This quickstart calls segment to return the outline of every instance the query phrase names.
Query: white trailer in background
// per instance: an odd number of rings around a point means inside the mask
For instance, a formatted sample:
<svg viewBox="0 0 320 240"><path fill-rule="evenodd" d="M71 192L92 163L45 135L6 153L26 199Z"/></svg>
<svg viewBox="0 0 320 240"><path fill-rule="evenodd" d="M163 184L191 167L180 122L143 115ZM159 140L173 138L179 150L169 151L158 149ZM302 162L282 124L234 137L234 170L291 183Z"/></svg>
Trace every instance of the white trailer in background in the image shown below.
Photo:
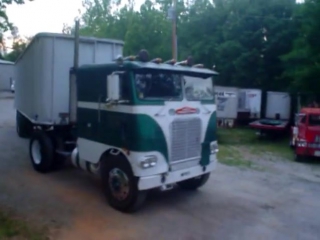
<svg viewBox="0 0 320 240"><path fill-rule="evenodd" d="M0 61L0 91L10 91L14 92L14 89L11 88L14 82L14 63L9 61L1 60Z"/></svg>
<svg viewBox="0 0 320 240"><path fill-rule="evenodd" d="M261 116L261 111L262 91L259 89L239 89L238 116L238 118L243 119L259 119Z"/></svg>
<svg viewBox="0 0 320 240"><path fill-rule="evenodd" d="M265 115L265 119L261 119L250 123L250 126L258 130L260 136L272 134L274 136L281 136L281 133L284 133L287 129L289 125L290 116L291 112L291 98L289 93L285 92L276 92L268 91L267 93L266 110Z"/></svg>
<svg viewBox="0 0 320 240"><path fill-rule="evenodd" d="M271 119L276 119L287 120L290 118L291 108L291 98L288 92L276 92L268 91L267 94L266 114L266 118Z"/></svg>
<svg viewBox="0 0 320 240"><path fill-rule="evenodd" d="M239 89L234 87L215 86L215 99L217 107L217 112L218 126L223 127L233 127L235 122L235 120L237 117L238 108L239 94Z"/></svg>

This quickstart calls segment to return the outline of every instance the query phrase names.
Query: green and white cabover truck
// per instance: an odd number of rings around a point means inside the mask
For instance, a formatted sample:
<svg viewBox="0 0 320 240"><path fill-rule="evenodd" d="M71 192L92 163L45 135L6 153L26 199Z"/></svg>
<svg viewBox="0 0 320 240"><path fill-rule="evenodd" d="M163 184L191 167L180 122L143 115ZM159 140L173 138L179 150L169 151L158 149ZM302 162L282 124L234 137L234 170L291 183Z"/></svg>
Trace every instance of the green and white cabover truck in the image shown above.
<svg viewBox="0 0 320 240"><path fill-rule="evenodd" d="M196 189L205 183L216 165L218 148L216 134L216 106L214 102L213 78L217 73L199 65L191 65L191 59L181 62L169 61L162 63L160 59L148 60L148 53L144 50L134 57L121 57L123 42L117 40L77 37L67 35L41 33L36 35L25 51L15 63L16 75L16 91L15 106L17 110L17 131L20 137L30 137L29 151L33 168L40 173L46 173L62 168L68 159L77 167L94 174L101 176L102 183L109 204L117 210L128 212L136 210L144 201L148 190L159 188L163 190L170 189L175 183L184 189Z"/></svg>

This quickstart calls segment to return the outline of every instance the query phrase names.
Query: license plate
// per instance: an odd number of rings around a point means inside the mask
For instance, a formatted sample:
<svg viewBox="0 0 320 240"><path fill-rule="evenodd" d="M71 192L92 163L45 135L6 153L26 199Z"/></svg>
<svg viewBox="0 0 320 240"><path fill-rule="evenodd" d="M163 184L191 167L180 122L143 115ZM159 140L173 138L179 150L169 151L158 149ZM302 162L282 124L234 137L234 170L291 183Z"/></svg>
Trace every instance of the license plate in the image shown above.
<svg viewBox="0 0 320 240"><path fill-rule="evenodd" d="M314 156L320 157L320 151L315 151L314 154Z"/></svg>

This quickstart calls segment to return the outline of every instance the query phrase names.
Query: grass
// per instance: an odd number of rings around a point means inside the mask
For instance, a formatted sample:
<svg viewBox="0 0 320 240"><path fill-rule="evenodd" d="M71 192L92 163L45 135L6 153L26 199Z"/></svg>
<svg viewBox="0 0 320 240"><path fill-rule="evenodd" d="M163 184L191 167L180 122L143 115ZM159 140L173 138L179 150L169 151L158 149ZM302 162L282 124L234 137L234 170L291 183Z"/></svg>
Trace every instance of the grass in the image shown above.
<svg viewBox="0 0 320 240"><path fill-rule="evenodd" d="M10 215L11 214L5 213L0 210L0 240L11 239L17 239L38 240L42 240L47 239L45 236L44 230L37 229L33 228L26 223L26 222L19 219L14 218Z"/></svg>
<svg viewBox="0 0 320 240"><path fill-rule="evenodd" d="M248 153L252 155L260 156L264 154L268 154L286 159L293 159L293 153L289 146L289 139L287 138L275 140L267 139L259 139L254 130L246 128L223 129L219 128L218 131L219 153L218 156L221 163L228 165L235 166L252 167L253 163L247 159L248 157L240 150L245 148Z"/></svg>
<svg viewBox="0 0 320 240"><path fill-rule="evenodd" d="M219 151L218 156L219 162L223 163L223 164L231 166L246 167L252 167L252 162L248 160L243 159L240 153L240 151L235 148L221 144L219 146Z"/></svg>

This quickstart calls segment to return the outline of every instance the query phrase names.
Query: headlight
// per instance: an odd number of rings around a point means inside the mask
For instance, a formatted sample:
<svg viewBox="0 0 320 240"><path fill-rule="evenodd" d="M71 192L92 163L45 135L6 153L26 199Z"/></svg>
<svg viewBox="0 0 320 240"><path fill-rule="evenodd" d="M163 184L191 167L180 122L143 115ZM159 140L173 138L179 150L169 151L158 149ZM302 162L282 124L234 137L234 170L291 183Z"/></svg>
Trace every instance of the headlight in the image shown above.
<svg viewBox="0 0 320 240"><path fill-rule="evenodd" d="M143 168L150 168L156 166L157 162L157 157L155 156L145 156L140 162L140 167Z"/></svg>
<svg viewBox="0 0 320 240"><path fill-rule="evenodd" d="M307 142L305 140L301 139L299 141L298 139L297 146L300 147L306 147L307 146Z"/></svg>
<svg viewBox="0 0 320 240"><path fill-rule="evenodd" d="M218 153L219 149L218 151L218 145L217 141L212 142L210 144L210 148L211 154L215 154Z"/></svg>

